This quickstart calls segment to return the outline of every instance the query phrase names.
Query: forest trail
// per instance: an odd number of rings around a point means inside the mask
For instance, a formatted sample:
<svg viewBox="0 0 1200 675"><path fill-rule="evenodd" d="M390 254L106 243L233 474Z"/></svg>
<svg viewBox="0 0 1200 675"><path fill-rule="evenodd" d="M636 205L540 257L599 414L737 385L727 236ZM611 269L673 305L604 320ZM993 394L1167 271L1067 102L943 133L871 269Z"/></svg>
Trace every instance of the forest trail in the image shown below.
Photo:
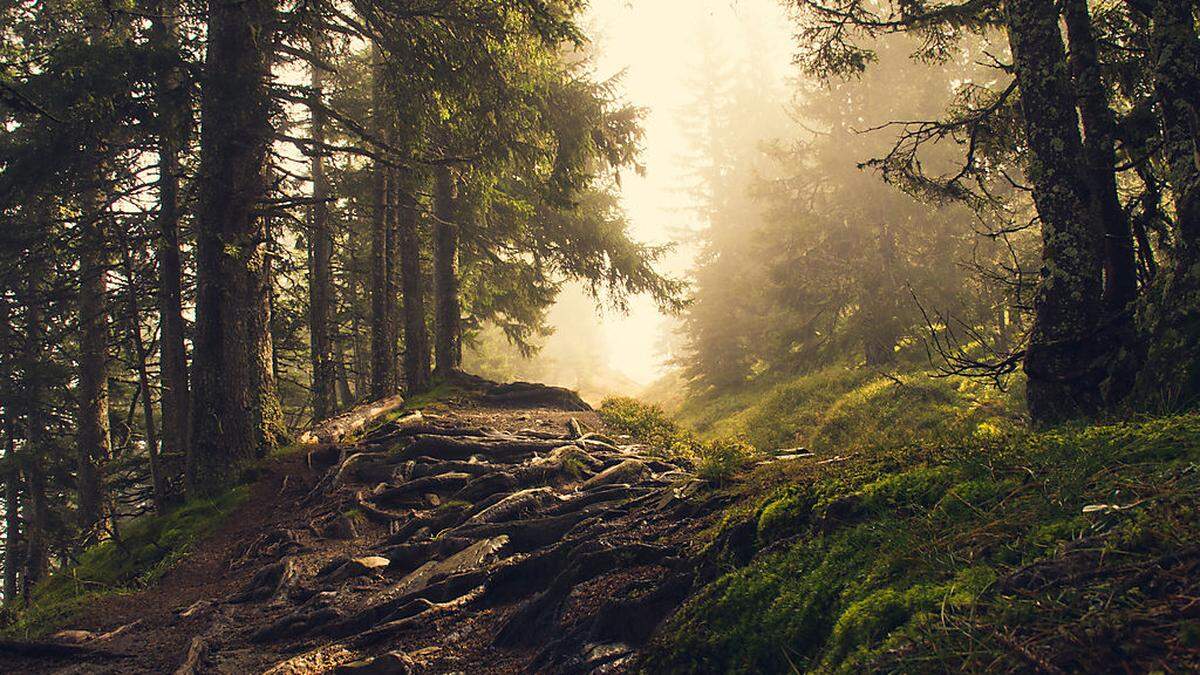
<svg viewBox="0 0 1200 675"><path fill-rule="evenodd" d="M214 536L202 541L153 588L99 602L86 621L57 636L56 645L72 639L79 648L67 657L26 659L5 664L6 672L106 673L111 672L243 673L542 672L623 672L661 619L686 598L699 576L696 532L712 524L723 499L676 465L645 455L645 449L605 435L599 417L565 389L503 386L426 411L395 414L351 442L315 444L267 462L247 499Z"/></svg>

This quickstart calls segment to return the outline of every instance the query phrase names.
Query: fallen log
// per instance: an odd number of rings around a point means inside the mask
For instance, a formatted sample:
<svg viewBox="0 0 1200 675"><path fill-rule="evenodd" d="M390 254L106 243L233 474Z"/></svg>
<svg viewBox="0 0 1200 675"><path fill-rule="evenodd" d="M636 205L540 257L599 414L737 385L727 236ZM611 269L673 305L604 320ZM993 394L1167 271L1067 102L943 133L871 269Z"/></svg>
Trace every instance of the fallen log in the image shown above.
<svg viewBox="0 0 1200 675"><path fill-rule="evenodd" d="M318 423L311 429L301 434L298 440L303 444L328 443L338 443L350 434L359 431L371 420L398 409L403 405L403 398L397 395L358 406L346 412Z"/></svg>

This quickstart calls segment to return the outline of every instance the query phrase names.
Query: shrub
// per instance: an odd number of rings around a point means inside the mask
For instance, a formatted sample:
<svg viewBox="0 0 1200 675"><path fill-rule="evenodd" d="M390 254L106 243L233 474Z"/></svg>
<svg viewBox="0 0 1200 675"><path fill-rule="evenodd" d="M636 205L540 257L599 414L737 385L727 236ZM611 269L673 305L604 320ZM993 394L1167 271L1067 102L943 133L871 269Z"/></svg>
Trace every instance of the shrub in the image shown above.
<svg viewBox="0 0 1200 675"><path fill-rule="evenodd" d="M716 483L724 483L748 466L758 452L746 442L736 439L719 439L708 441L698 441L694 445L696 472L700 478Z"/></svg>
<svg viewBox="0 0 1200 675"><path fill-rule="evenodd" d="M694 467L698 476L718 484L729 480L733 475L747 467L756 453L755 449L743 440L731 438L704 440L675 423L660 407L625 397L611 397L603 400L599 413L602 420L610 427L649 447L652 454L683 462Z"/></svg>

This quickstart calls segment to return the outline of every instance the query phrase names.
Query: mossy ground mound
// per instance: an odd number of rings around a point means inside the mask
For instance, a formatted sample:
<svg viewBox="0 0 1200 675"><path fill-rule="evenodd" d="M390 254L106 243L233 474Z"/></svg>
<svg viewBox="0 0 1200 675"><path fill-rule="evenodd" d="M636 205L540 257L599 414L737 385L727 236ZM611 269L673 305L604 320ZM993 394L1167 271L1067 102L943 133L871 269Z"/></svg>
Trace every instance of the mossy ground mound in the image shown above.
<svg viewBox="0 0 1200 675"><path fill-rule="evenodd" d="M1037 434L1021 430L1005 408L959 384L940 381L926 387L893 384L885 393L871 376L852 372L844 381L825 373L784 385L749 409L714 413L694 403L685 420L709 414L706 430L739 428L772 444L795 439L814 443L815 457L757 467L731 488L739 499L727 514L724 529L753 527L753 558L712 550L727 571L692 598L662 630L644 665L650 672L1106 671L1121 663L1137 671L1200 668L1200 517L1200 415L1192 414L1103 426L1064 428ZM796 396L817 392L825 413ZM753 424L773 425L773 430L754 433Z"/></svg>
<svg viewBox="0 0 1200 675"><path fill-rule="evenodd" d="M215 498L191 501L162 515L144 516L124 526L116 539L107 540L83 552L77 563L55 573L33 589L28 606L19 602L4 607L11 620L3 627L4 634L16 637L39 637L60 627L88 609L91 603L104 596L141 589L158 579L169 567L187 553L195 543L214 532L232 511L247 498L248 490L242 486Z"/></svg>

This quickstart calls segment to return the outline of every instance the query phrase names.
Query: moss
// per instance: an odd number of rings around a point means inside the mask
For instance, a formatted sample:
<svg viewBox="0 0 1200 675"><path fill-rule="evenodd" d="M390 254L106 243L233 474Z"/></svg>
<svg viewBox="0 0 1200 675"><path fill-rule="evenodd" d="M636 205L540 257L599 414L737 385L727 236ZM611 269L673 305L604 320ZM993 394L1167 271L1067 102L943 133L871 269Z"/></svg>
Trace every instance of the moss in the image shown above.
<svg viewBox="0 0 1200 675"><path fill-rule="evenodd" d="M817 501L814 495L802 486L795 486L774 499L767 502L762 509L758 519L757 535L760 542L769 542L799 533L804 526L808 524Z"/></svg>
<svg viewBox="0 0 1200 675"><path fill-rule="evenodd" d="M1023 432L996 401L980 406L971 388L911 394L942 410L895 417L897 403L880 392L900 393L856 376L823 399L843 402L825 415L821 437L846 439L848 450L836 463L800 460L764 466L743 486L722 527L731 529L751 516L759 555L706 586L668 621L641 665L649 672L812 672L1020 670L1029 666L985 630L974 633L970 626L1037 626L1040 636L1105 635L1107 644L1136 644L1146 616L1171 616L1170 610L1151 608L1153 589L1171 584L1133 576L1143 563L1200 543L1196 522L1200 492L1200 413L1098 426L1066 426L1039 433ZM1103 670L1113 657L1102 651L1074 651L1070 641L1041 646L1072 670ZM1164 622L1160 630L1174 642L1200 641L1195 625ZM910 420L914 426L877 435L871 409L883 420ZM768 420L766 402L752 413L731 413L740 420ZM707 431L739 428L715 417L705 421ZM1056 580L1042 588L1017 573L1033 568L1035 580ZM1115 576L1081 573L1107 564ZM999 590L1023 583L1021 595ZM820 459L842 449L817 450ZM810 391L804 382L789 391ZM777 431L759 437L783 438Z"/></svg>
<svg viewBox="0 0 1200 675"><path fill-rule="evenodd" d="M38 637L57 629L87 610L91 603L107 595L136 591L155 581L188 552L194 543L211 534L249 495L248 487L239 487L214 498L190 501L162 515L144 516L125 526L119 540L108 540L86 550L75 565L56 572L34 589L28 606L4 607L12 619L2 632L9 636Z"/></svg>
<svg viewBox="0 0 1200 675"><path fill-rule="evenodd" d="M900 364L897 374L885 376L871 370L837 365L780 381L756 383L743 390L696 398L685 402L677 416L682 425L705 437L740 437L762 450L803 446L820 453L843 452L865 446L896 446L935 436L959 438L976 434L1002 435L1015 427L1023 409L1019 398L962 378L931 379L924 373L928 363L913 361ZM1014 382L1010 391L1020 389L1020 382Z"/></svg>
<svg viewBox="0 0 1200 675"><path fill-rule="evenodd" d="M885 476L863 488L861 492L864 507L869 509L928 508L939 502L950 486L954 477L954 470L947 466L936 466L932 467L920 467L899 473Z"/></svg>

